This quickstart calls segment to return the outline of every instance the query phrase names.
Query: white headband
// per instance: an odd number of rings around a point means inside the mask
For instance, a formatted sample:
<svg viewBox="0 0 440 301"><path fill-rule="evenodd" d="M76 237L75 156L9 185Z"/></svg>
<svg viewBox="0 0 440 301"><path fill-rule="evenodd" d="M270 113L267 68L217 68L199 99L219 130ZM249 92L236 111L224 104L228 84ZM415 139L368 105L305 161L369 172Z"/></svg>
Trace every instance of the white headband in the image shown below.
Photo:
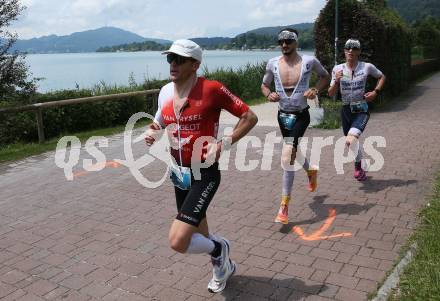
<svg viewBox="0 0 440 301"><path fill-rule="evenodd" d="M284 30L278 34L278 40L293 40L297 41L298 38L295 32L291 32L291 31Z"/></svg>
<svg viewBox="0 0 440 301"><path fill-rule="evenodd" d="M350 39L348 40L347 40L345 44L345 48L356 48L360 49L361 48L360 41L355 39Z"/></svg>

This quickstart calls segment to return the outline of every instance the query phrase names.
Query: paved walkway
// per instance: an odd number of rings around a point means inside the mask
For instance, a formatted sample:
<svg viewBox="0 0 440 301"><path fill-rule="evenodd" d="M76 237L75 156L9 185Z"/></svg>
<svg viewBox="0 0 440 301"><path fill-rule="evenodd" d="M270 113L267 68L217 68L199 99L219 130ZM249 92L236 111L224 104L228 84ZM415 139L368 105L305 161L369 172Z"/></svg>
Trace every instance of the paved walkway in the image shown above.
<svg viewBox="0 0 440 301"><path fill-rule="evenodd" d="M62 170L55 166L53 152L12 164L0 165L0 300L134 300L186 300L190 301L207 300L365 300L369 292L374 291L398 258L400 249L416 225L416 213L431 191L435 171L439 169L440 146L440 73L414 87L392 110L373 114L364 136L385 136L386 148L375 147L384 156L385 166L380 172L370 172L368 182L360 183L352 179L352 163L345 165L346 174L338 175L333 164L333 147L325 147L321 156L318 192L310 193L306 190L306 177L303 171L297 172L294 187L294 200L290 206L292 223L287 227L273 223L279 200L281 173L279 165L280 145L275 145L275 159L271 170L262 170L261 165L253 171L241 172L232 168L222 173L222 183L208 213L211 230L230 239L232 244L232 258L239 264L237 272L223 294L211 295L205 287L211 275L211 267L207 256L178 254L169 249L167 235L170 223L175 215L173 189L168 181L157 189L147 189L138 184L126 168L112 163L100 172L83 173L81 164L76 167L77 177L72 181L66 181ZM104 151L108 160L124 158L121 135L111 138L109 147ZM143 170L151 179L160 179L165 170L165 165L156 160ZM308 129L308 137L341 137L341 130ZM259 126L251 133L263 139L267 132L278 131L276 127ZM248 153L248 159L262 160L261 148ZM139 156L146 150L141 142L134 147L135 154ZM81 159L90 157L82 150Z"/></svg>

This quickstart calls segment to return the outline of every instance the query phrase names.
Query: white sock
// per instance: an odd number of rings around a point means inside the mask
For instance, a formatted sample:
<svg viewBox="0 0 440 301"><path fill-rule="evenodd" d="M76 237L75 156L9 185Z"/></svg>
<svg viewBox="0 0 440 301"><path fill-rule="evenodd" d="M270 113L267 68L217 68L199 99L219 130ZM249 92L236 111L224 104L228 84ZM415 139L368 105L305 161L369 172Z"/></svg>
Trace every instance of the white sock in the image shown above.
<svg viewBox="0 0 440 301"><path fill-rule="evenodd" d="M282 189L282 195L286 196L290 196L292 191L293 184L295 172L294 171L290 171L284 170L283 176Z"/></svg>
<svg viewBox="0 0 440 301"><path fill-rule="evenodd" d="M213 241L210 239L199 233L194 233L191 238L191 241L188 247L187 252L187 253L191 254L195 254L210 253L214 250L215 246Z"/></svg>

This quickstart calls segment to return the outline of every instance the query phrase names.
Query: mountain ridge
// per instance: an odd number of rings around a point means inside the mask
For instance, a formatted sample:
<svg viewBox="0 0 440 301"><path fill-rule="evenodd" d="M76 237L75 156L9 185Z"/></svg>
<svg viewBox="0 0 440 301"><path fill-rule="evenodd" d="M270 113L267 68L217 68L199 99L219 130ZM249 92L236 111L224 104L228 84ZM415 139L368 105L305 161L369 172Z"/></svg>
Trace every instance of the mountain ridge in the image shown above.
<svg viewBox="0 0 440 301"><path fill-rule="evenodd" d="M16 51L24 53L66 53L95 52L104 49L118 48L125 45L130 46L130 45L154 42L161 45L169 44L173 41L163 39L151 38L146 38L134 33L120 28L107 26L95 29L72 33L68 35L59 36L54 34L28 39L20 39L16 41L10 51ZM282 27L294 27L300 30L313 28L313 23L302 23L294 25L263 27L250 30L239 34L234 37L201 37L189 38L199 44L204 48L211 49L219 47L223 47L232 41L233 39L242 35L254 34L275 35Z"/></svg>
<svg viewBox="0 0 440 301"><path fill-rule="evenodd" d="M117 45L136 42L153 41L159 43L165 43L170 41L160 39L146 38L126 30L114 27L100 27L102 28L93 29L79 32L75 32L69 35L60 36L53 34L25 40L18 39L11 49L11 51L15 51L27 53L63 53L94 52L100 47Z"/></svg>

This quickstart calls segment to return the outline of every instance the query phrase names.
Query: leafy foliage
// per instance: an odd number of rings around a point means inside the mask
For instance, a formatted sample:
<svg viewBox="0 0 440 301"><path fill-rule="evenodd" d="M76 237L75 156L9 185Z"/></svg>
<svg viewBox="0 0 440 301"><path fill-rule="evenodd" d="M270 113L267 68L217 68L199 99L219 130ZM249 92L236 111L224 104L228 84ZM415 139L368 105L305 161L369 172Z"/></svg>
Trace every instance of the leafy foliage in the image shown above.
<svg viewBox="0 0 440 301"><path fill-rule="evenodd" d="M244 101L256 98L261 97L261 92L260 88L262 79L265 72L266 63L254 64L249 64L234 71L232 68L220 68L212 72L210 72L206 67L203 73L206 78L220 81L232 91L235 94L244 100Z"/></svg>
<svg viewBox="0 0 440 301"><path fill-rule="evenodd" d="M324 115L322 120L321 123L315 126L316 128L329 129L335 129L340 128L342 124L341 117L341 111L342 103L333 101L333 99L324 98L320 98L320 104L321 106L324 110Z"/></svg>
<svg viewBox="0 0 440 301"><path fill-rule="evenodd" d="M35 90L35 80L28 80L28 69L24 62L24 56L18 55L17 53L9 54L9 51L17 39L17 35L10 32L7 29L11 22L17 19L23 8L19 3L18 0L0 0L0 105L2 101L15 101L28 98Z"/></svg>
<svg viewBox="0 0 440 301"><path fill-rule="evenodd" d="M396 10L406 21L411 23L415 21L423 19L427 17L440 17L440 6L438 0L388 0L389 6Z"/></svg>
<svg viewBox="0 0 440 301"><path fill-rule="evenodd" d="M417 46L421 47L422 53L422 57L427 58L440 58L440 18L436 19L429 17L422 20L415 22L413 26L414 42Z"/></svg>
<svg viewBox="0 0 440 301"><path fill-rule="evenodd" d="M113 126L125 123L131 115L139 111L146 111L152 113L153 104L152 99L139 96L120 100L72 105L43 110L43 116L46 138L51 138L62 134ZM4 118L0 118L0 146L21 141L36 141L38 136L34 112L22 112L24 113L4 114ZM145 89L145 86L141 85L126 87L110 86L103 83L95 85L92 89L63 90L34 95L32 102L37 103L102 95L121 93ZM163 81L158 81L157 85L163 84Z"/></svg>
<svg viewBox="0 0 440 301"><path fill-rule="evenodd" d="M397 95L408 87L410 70L411 54L411 35L410 30L402 19L393 11L386 6L386 0L369 0L360 2L355 0L339 0L339 39L337 44L338 54L338 63L345 61L343 47L346 40L350 38L356 38L361 41L362 49L361 59L372 63L382 70L387 77L385 92L389 95ZM327 69L331 70L334 64L334 40L335 0L329 0L321 12L315 24L315 33L316 55Z"/></svg>

